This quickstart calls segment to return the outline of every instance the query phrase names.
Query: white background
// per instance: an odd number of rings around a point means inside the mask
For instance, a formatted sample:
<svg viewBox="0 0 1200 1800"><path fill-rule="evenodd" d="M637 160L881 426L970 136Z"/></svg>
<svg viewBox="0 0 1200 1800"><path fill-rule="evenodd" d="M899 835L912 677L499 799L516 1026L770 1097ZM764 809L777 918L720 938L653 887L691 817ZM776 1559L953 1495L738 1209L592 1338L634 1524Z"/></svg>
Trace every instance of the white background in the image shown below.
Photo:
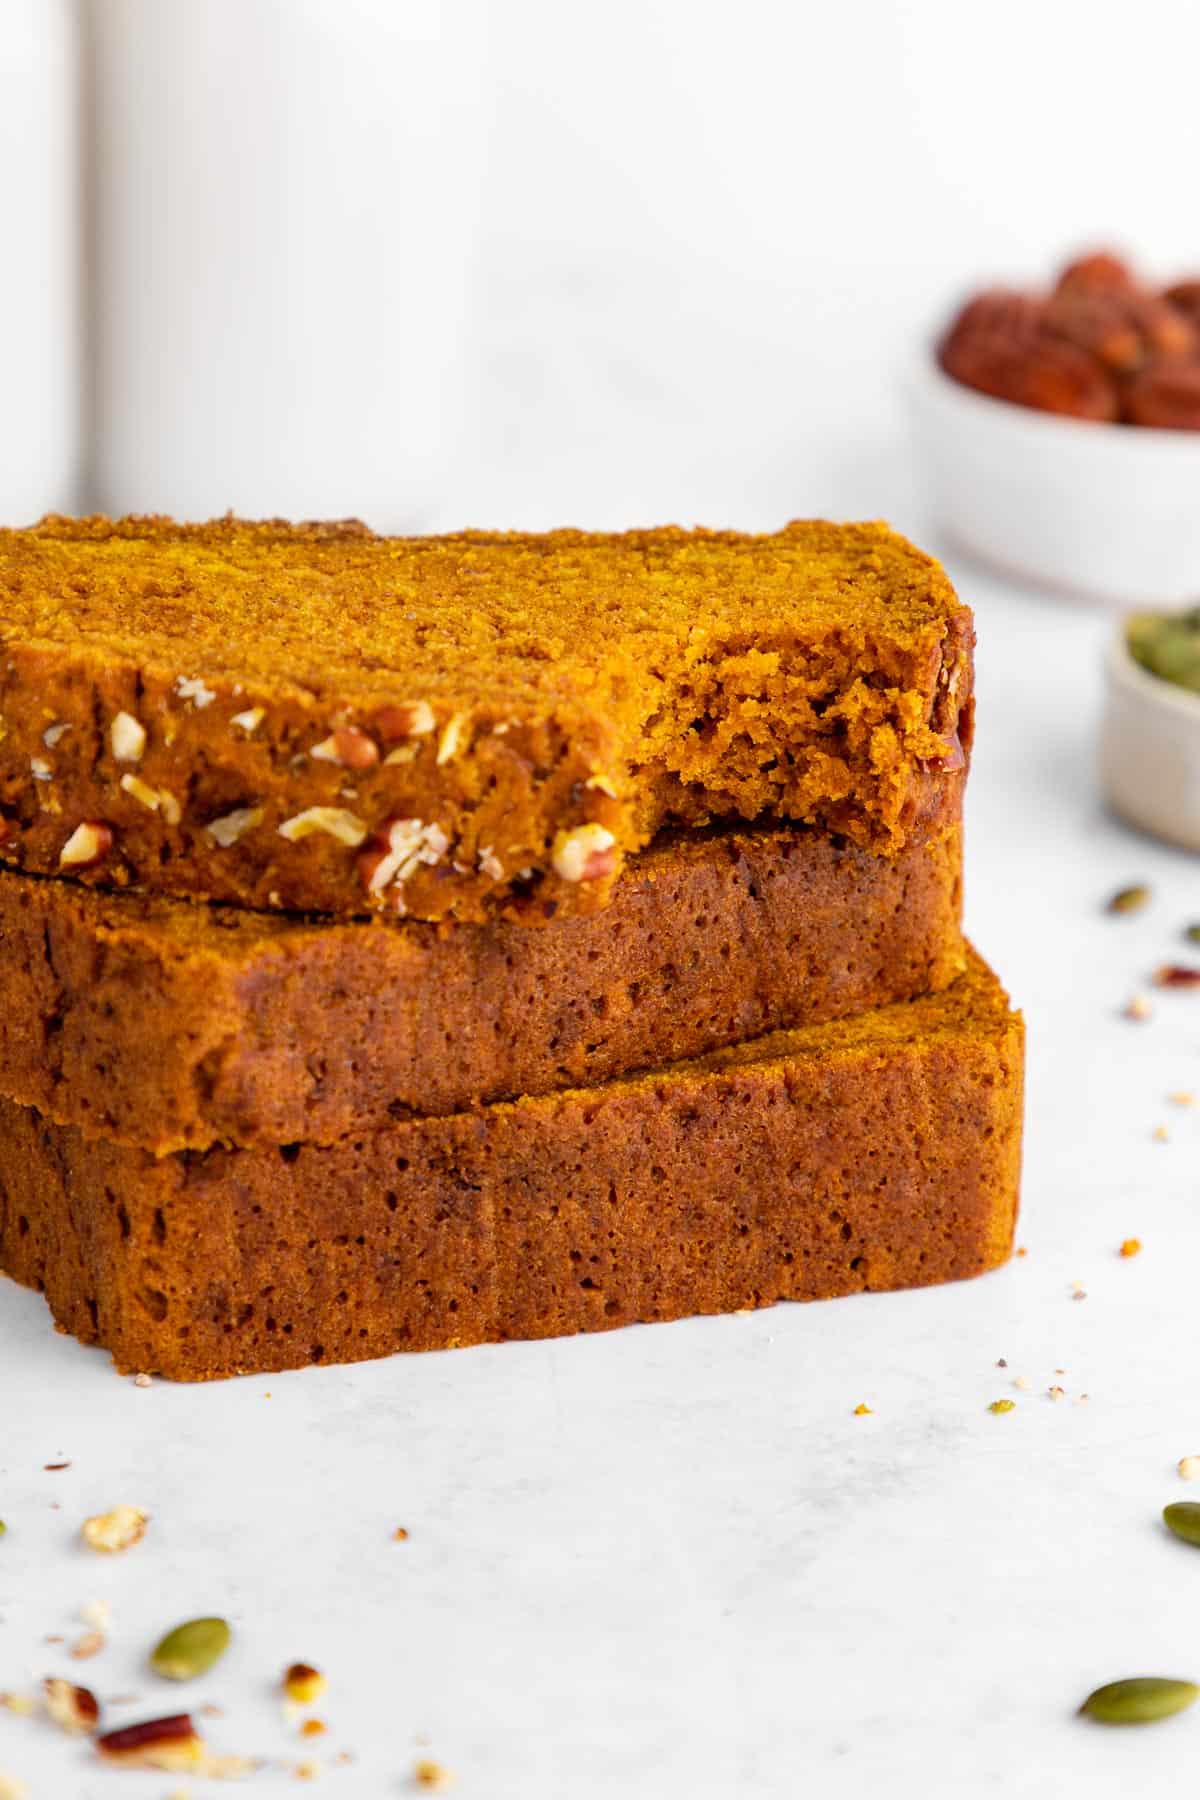
<svg viewBox="0 0 1200 1800"><path fill-rule="evenodd" d="M1200 1561L1156 1524L1163 1501L1188 1495L1173 1465L1200 1445L1195 1316L1199 1113L1171 1107L1167 1093L1200 1086L1200 1001L1166 995L1143 1027L1118 1012L1200 910L1195 861L1139 842L1102 816L1091 772L1105 624L951 566L979 615L980 738L969 809L968 923L1027 1011L1031 1036L1024 1258L978 1284L538 1345L517 1345L192 1389L122 1383L103 1358L51 1333L41 1300L0 1283L0 1686L73 1667L42 1643L97 1594L114 1599L113 1647L87 1670L98 1691L170 1709L140 1668L146 1646L176 1618L217 1610L234 1621L237 1648L197 1695L229 1709L209 1735L226 1749L327 1758L285 1730L270 1684L296 1656L329 1669L329 1745L359 1754L329 1790L366 1800L407 1792L412 1758L428 1752L456 1771L464 1798L535 1800L923 1797L1177 1794L1195 1775L1200 1717L1123 1735L1077 1723L1072 1710L1095 1683L1127 1674L1200 1672ZM491 10L482 83L483 197L470 225L470 316L455 344L462 411L446 411L433 499L396 484L395 511L438 526L683 521L769 525L795 514L885 515L929 538L897 395L929 322L981 275L1036 274L1073 245L1115 236L1167 271L1200 259L1195 200L1197 15L1191 5L666 5L553 6L513 0ZM0 1767L29 1780L35 1800L161 1800L172 1778L112 1775L44 1726L0 1715ZM126 1559L101 1564L73 1544L83 1514L129 1499L155 1513L150 1538ZM1135 877L1154 882L1155 906L1136 920L1105 917L1106 894ZM380 201L375 212L420 281L437 279ZM400 313L379 365L399 372L414 347ZM253 1794L297 1791L282 1771L250 1782ZM331 483L357 446L330 442ZM21 159L6 153L0 183L20 182ZM15 354L9 282L0 309Z"/></svg>
<svg viewBox="0 0 1200 1800"><path fill-rule="evenodd" d="M93 0L83 13L102 46L115 32L120 65L143 80L90 96L97 119L79 126L87 186L111 197L102 222L93 217L90 339L128 379L99 384L111 415L124 397L154 454L128 504L154 505L200 454L167 401L154 414L145 370L158 369L160 392L227 395L229 476L211 466L213 422L205 415L206 483L192 488L216 510L270 501L338 511L350 467L375 524L526 525L699 521L768 525L799 512L887 512L907 524L911 502L890 455L903 439L898 390L917 344L963 290L983 278L1036 279L1070 248L1115 238L1165 275L1200 263L1194 194L1200 147L1195 81L1200 15L1190 0L1011 0L1002 8L946 1L610 0L606 5L517 0ZM73 350L59 289L72 272L61 238L36 221L79 202L53 132L22 46L39 33L72 119L80 117L56 30L72 0L0 0L0 191L13 279L0 284L0 344L7 368L0 446L21 444L68 405L47 373L44 406L25 392L31 369L59 371ZM42 479L37 506L89 501L107 485L98 445L129 440L84 407L92 482L80 495L65 421L61 467ZM104 253L119 235L125 259L174 302L152 324ZM161 264L168 254L212 293L207 326ZM347 365L360 386L359 431L350 429L332 376ZM141 174L107 187L114 154L142 144ZM173 122L179 135L149 166L140 130ZM28 516L33 496L10 481L0 517ZM280 339L294 351L293 405L281 400ZM302 102L288 111L279 97L281 64ZM207 160L187 131L210 118ZM439 370L445 405L430 400L429 361ZM448 226L435 227L429 197L441 199ZM298 467L297 418L309 461Z"/></svg>
<svg viewBox="0 0 1200 1800"><path fill-rule="evenodd" d="M897 389L918 341L980 279L1039 279L1072 247L1116 239L1166 271L1200 262L1193 193L1200 156L1200 114L1193 96L1200 16L1191 4L1016 0L1002 7L937 0L850 4L681 4L676 0L623 0L601 7L523 0L506 6L493 45L498 107L490 158L475 339L480 357L479 468L467 482L467 512L490 523L625 523L632 518L774 523L797 512L895 511L886 454L901 438Z"/></svg>

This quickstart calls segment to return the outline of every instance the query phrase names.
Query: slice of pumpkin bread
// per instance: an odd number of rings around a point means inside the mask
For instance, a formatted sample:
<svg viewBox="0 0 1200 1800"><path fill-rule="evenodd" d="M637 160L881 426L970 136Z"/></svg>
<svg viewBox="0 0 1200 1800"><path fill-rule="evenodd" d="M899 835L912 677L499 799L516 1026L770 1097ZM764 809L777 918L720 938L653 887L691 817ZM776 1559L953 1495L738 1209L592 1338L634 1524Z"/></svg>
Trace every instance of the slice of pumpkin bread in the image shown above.
<svg viewBox="0 0 1200 1800"><path fill-rule="evenodd" d="M652 1073L437 1119L415 1118L356 1133L333 1145L185 1152L160 1159L52 1124L35 1110L0 1101L0 1268L44 1292L57 1321L80 1338L107 1346L119 1367L189 1380L510 1338L531 1338L869 1290L923 1285L981 1273L1009 1256L1018 1197L1024 1032L996 978L974 954L963 976L942 994L771 1037Z"/></svg>
<svg viewBox="0 0 1200 1800"><path fill-rule="evenodd" d="M813 824L887 856L956 819L970 737L973 623L938 564L883 526L799 522L768 536L672 529L624 533L382 538L360 526L51 518L29 531L0 530L0 858L31 872L265 908L483 921L498 914L536 923L602 908L624 860L664 827L759 819Z"/></svg>
<svg viewBox="0 0 1200 1800"><path fill-rule="evenodd" d="M322 921L88 890L77 884L0 872L0 1092L59 1121L156 1151L232 1143L327 1142L395 1116L455 1113L483 1101L593 1083L787 1027L841 1016L943 988L961 972L961 834L957 828L886 860L811 830L734 828L674 835L631 858L605 911L537 932L501 920L488 925Z"/></svg>

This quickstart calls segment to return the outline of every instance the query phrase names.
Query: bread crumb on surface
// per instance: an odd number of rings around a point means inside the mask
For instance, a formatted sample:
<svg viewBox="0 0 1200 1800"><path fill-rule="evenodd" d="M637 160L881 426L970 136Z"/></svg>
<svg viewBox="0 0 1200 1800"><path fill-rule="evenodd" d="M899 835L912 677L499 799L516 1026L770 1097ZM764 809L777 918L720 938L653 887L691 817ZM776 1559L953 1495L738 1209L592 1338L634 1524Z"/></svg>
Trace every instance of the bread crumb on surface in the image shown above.
<svg viewBox="0 0 1200 1800"><path fill-rule="evenodd" d="M424 1758L417 1761L413 1770L413 1779L416 1786L424 1790L445 1791L453 1784L454 1777L444 1766L431 1759Z"/></svg>
<svg viewBox="0 0 1200 1800"><path fill-rule="evenodd" d="M122 1503L105 1513L86 1518L81 1528L81 1536L90 1549L101 1553L112 1554L123 1552L139 1543L145 1535L150 1516L138 1507Z"/></svg>

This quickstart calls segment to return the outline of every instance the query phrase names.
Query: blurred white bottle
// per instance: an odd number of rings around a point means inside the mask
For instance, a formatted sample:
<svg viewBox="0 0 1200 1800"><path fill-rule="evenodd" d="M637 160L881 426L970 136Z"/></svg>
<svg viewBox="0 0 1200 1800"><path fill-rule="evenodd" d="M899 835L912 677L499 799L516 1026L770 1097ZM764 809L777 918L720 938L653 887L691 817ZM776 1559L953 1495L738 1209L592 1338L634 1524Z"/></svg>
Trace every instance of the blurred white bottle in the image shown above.
<svg viewBox="0 0 1200 1800"><path fill-rule="evenodd" d="M0 307L0 524L25 524L48 510L69 510L76 501L80 431L78 81L74 0L0 0L0 215L4 240Z"/></svg>
<svg viewBox="0 0 1200 1800"><path fill-rule="evenodd" d="M486 148L483 94L485 0L90 0L95 106L96 407L91 464L99 501L108 511L164 511L195 519L223 512L308 518L359 515L378 528L416 526L434 501L462 424L465 324Z"/></svg>

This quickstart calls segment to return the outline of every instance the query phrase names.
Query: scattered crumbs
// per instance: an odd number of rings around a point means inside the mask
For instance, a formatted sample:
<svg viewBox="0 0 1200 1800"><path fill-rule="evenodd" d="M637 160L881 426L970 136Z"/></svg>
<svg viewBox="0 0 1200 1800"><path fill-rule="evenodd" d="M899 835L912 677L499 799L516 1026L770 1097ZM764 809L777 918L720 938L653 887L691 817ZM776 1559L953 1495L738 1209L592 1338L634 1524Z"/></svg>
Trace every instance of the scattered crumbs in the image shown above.
<svg viewBox="0 0 1200 1800"><path fill-rule="evenodd" d="M1058 1402L1065 1398L1065 1390L1061 1385L1056 1384L1049 1386L1048 1393L1049 1398L1054 1402Z"/></svg>
<svg viewBox="0 0 1200 1800"><path fill-rule="evenodd" d="M408 1529L402 1526L398 1526L392 1534L392 1541L399 1542L403 1542L408 1541L410 1535Z"/></svg>
<svg viewBox="0 0 1200 1800"><path fill-rule="evenodd" d="M37 1709L37 1702L32 1696L10 1692L0 1693L0 1707L7 1711L15 1716L24 1717L32 1716Z"/></svg>
<svg viewBox="0 0 1200 1800"><path fill-rule="evenodd" d="M432 1759L423 1758L417 1761L413 1770L413 1777L415 1785L420 1788L436 1791L444 1791L452 1785L453 1777L449 1771Z"/></svg>
<svg viewBox="0 0 1200 1800"><path fill-rule="evenodd" d="M1159 1124L1154 1130L1152 1134L1153 1140L1157 1142L1164 1143L1170 1141L1170 1134L1168 1128L1165 1124Z"/></svg>
<svg viewBox="0 0 1200 1800"><path fill-rule="evenodd" d="M296 1778L302 1780L312 1780L317 1779L321 1772L320 1764L313 1760L306 1760L295 1765L293 1771Z"/></svg>
<svg viewBox="0 0 1200 1800"><path fill-rule="evenodd" d="M1153 978L1154 985L1166 988L1193 988L1200 987L1200 968L1169 964L1162 966L1155 971Z"/></svg>
<svg viewBox="0 0 1200 1800"><path fill-rule="evenodd" d="M1071 1299L1078 1301L1087 1299L1087 1291L1082 1282L1076 1280L1071 1283Z"/></svg>
<svg viewBox="0 0 1200 1800"><path fill-rule="evenodd" d="M1016 1403L1011 1398L1000 1398L991 1402L988 1409L991 1414L1004 1414L1015 1410Z"/></svg>
<svg viewBox="0 0 1200 1800"><path fill-rule="evenodd" d="M1142 1250L1142 1241L1134 1236L1121 1241L1119 1255L1123 1258L1131 1258L1137 1256Z"/></svg>
<svg viewBox="0 0 1200 1800"><path fill-rule="evenodd" d="M1083 1404L1088 1403L1089 1399L1089 1395L1085 1392L1077 1396L1077 1404Z"/></svg>
<svg viewBox="0 0 1200 1800"><path fill-rule="evenodd" d="M46 1644L53 1645L60 1645L64 1643L66 1638L61 1634L49 1634L43 1640Z"/></svg>
<svg viewBox="0 0 1200 1800"><path fill-rule="evenodd" d="M1170 1103L1182 1108L1190 1108L1196 1104L1196 1093L1192 1090L1179 1090L1169 1093L1167 1097Z"/></svg>
<svg viewBox="0 0 1200 1800"><path fill-rule="evenodd" d="M121 1504L102 1514L91 1516L84 1521L80 1529L82 1540L94 1551L105 1554L120 1554L137 1545L144 1538L149 1522L149 1516L143 1509L127 1504Z"/></svg>
<svg viewBox="0 0 1200 1800"><path fill-rule="evenodd" d="M861 1402L854 1408L854 1416L861 1416L870 1415L873 1411L865 1402Z"/></svg>
<svg viewBox="0 0 1200 1800"><path fill-rule="evenodd" d="M48 1463L43 1466L46 1472L58 1472L69 1469L71 1465L69 1461L64 1461L60 1462Z"/></svg>
<svg viewBox="0 0 1200 1800"><path fill-rule="evenodd" d="M300 1729L300 1735L307 1738L317 1737L325 1734L328 1728L322 1720L315 1718L310 1718L303 1723Z"/></svg>
<svg viewBox="0 0 1200 1800"><path fill-rule="evenodd" d="M1188 1481L1200 1478L1200 1455L1189 1455L1182 1457L1177 1466L1177 1472L1183 1480Z"/></svg>
<svg viewBox="0 0 1200 1800"><path fill-rule="evenodd" d="M225 1712L224 1708L214 1703L207 1703L198 1709L201 1715L208 1718L220 1718L225 1716Z"/></svg>
<svg viewBox="0 0 1200 1800"><path fill-rule="evenodd" d="M143 1372L139 1372L133 1378L133 1385L139 1389L150 1388L153 1384L153 1379L150 1374Z"/></svg>
<svg viewBox="0 0 1200 1800"><path fill-rule="evenodd" d="M76 1660L89 1660L104 1649L107 1641L104 1633L98 1630L91 1630L82 1635L70 1648L69 1655Z"/></svg>
<svg viewBox="0 0 1200 1800"><path fill-rule="evenodd" d="M355 1760L353 1753L343 1750L334 1757L333 1761L334 1767L347 1767L352 1765Z"/></svg>
<svg viewBox="0 0 1200 1800"><path fill-rule="evenodd" d="M997 1360L996 1367L999 1368L1004 1369L1008 1367L1007 1359L1002 1357Z"/></svg>
<svg viewBox="0 0 1200 1800"><path fill-rule="evenodd" d="M1148 997L1140 993L1135 993L1127 1002L1123 1010L1123 1016L1128 1019L1141 1022L1148 1020L1153 1015L1153 1006Z"/></svg>
<svg viewBox="0 0 1200 1800"><path fill-rule="evenodd" d="M112 1618L112 1606L107 1600L94 1600L81 1607L79 1616L82 1622L95 1630L106 1632L111 1628Z"/></svg>
<svg viewBox="0 0 1200 1800"><path fill-rule="evenodd" d="M286 1698L299 1705L309 1705L327 1691L328 1680L323 1673L312 1665L298 1662L289 1666L284 1675L282 1685Z"/></svg>
<svg viewBox="0 0 1200 1800"><path fill-rule="evenodd" d="M1016 1257L1021 1258L1025 1258L1028 1253L1026 1246L1021 1245L1016 1248L1015 1253Z"/></svg>
<svg viewBox="0 0 1200 1800"><path fill-rule="evenodd" d="M1014 1378L1013 1386L1020 1391L1030 1391L1032 1388L1032 1382L1029 1377L1023 1375L1019 1375Z"/></svg>

